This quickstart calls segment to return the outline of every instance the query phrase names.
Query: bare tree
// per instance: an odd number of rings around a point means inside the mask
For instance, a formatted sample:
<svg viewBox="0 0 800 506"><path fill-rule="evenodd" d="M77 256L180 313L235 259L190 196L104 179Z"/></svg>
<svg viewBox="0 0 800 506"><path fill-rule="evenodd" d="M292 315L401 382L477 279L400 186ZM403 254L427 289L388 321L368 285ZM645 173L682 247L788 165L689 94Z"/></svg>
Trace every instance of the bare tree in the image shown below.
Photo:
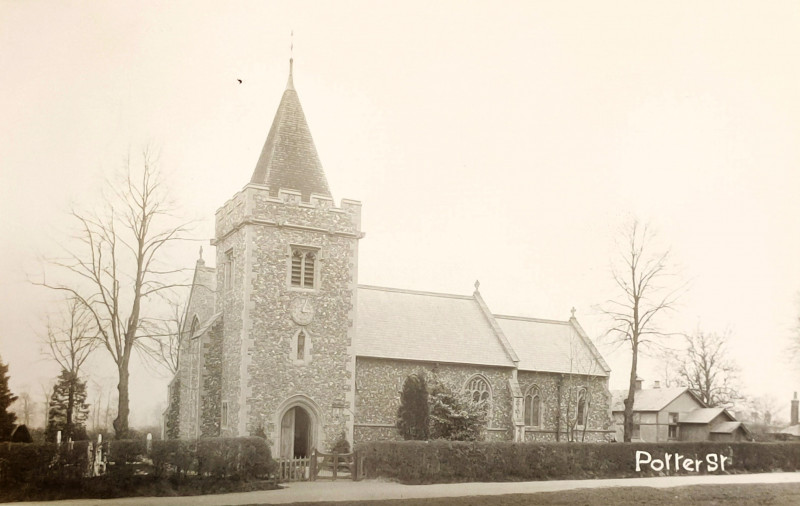
<svg viewBox="0 0 800 506"><path fill-rule="evenodd" d="M608 300L600 310L612 320L611 327L606 334L619 343L629 343L632 354L628 393L624 403L624 442L630 442L633 431L633 408L639 353L660 338L668 335L659 329L658 317L672 309L678 296L678 290L668 290L667 279L673 275L669 266L669 251L657 251L653 245L654 235L646 226L634 221L623 230L619 252L619 256L612 269L613 278L619 294L616 299Z"/></svg>
<svg viewBox="0 0 800 506"><path fill-rule="evenodd" d="M178 297L171 297L169 295L164 298L171 311L166 318L154 318L142 323L143 329L152 338L142 342L138 349L146 359L166 369L173 376L177 373L179 365L179 356L180 346L190 329L184 329L186 310L185 306L175 301Z"/></svg>
<svg viewBox="0 0 800 506"><path fill-rule="evenodd" d="M15 401L14 410L17 414L20 421L29 428L31 428L31 426L35 404L30 393L26 389L18 395L18 399Z"/></svg>
<svg viewBox="0 0 800 506"><path fill-rule="evenodd" d="M46 342L48 355L58 363L62 369L71 373L77 377L83 364L99 343L93 317L88 308L76 297L72 297L67 301L62 324L57 325L48 320Z"/></svg>
<svg viewBox="0 0 800 506"><path fill-rule="evenodd" d="M587 349L582 337L575 333L571 333L569 337L569 350L566 358L569 364L569 372L560 375L557 389L559 407L564 396L565 416L567 428L567 440L571 442L576 441L584 441L594 406L591 394L593 377L601 371L601 367L593 354Z"/></svg>
<svg viewBox="0 0 800 506"><path fill-rule="evenodd" d="M177 224L167 201L167 195L152 154L145 149L141 170L133 170L129 159L127 165L127 176L121 184L111 185L111 191L105 200L105 210L99 213L72 213L79 227L77 239L82 245L79 250L67 250L67 258L51 262L73 276L70 282L60 284L40 283L50 288L66 291L80 301L91 315L98 332L100 346L106 350L116 364L118 381L118 410L113 424L116 438L125 438L128 434L130 363L133 351L147 339L154 338L145 332L148 315L144 304L161 292L179 286L175 276L183 271L165 266L161 259L171 243L184 238L187 228L185 223Z"/></svg>
<svg viewBox="0 0 800 506"><path fill-rule="evenodd" d="M721 333L706 333L699 329L693 334L685 336L686 344L685 350L677 355L677 373L682 382L696 394L704 402L711 407L732 407L737 400L741 399L737 378L739 369L732 359L728 355L726 344L730 336L730 332Z"/></svg>

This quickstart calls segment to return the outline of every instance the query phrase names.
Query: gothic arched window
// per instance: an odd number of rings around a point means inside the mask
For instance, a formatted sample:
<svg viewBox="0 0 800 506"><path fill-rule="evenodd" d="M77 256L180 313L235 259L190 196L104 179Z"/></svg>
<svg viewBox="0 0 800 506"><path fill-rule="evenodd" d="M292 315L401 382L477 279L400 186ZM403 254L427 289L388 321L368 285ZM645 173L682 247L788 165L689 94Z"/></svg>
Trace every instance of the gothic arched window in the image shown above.
<svg viewBox="0 0 800 506"><path fill-rule="evenodd" d="M484 401L491 402L491 391L487 380L481 376L473 376L468 382L465 389L471 399L475 402L479 402Z"/></svg>
<svg viewBox="0 0 800 506"><path fill-rule="evenodd" d="M538 386L534 385L529 388L525 397L525 417L524 422L526 426L540 426L541 414L541 394Z"/></svg>
<svg viewBox="0 0 800 506"><path fill-rule="evenodd" d="M587 421L588 415L588 396L586 388L580 388L577 393L576 415L577 425L581 426L585 426Z"/></svg>
<svg viewBox="0 0 800 506"><path fill-rule="evenodd" d="M305 365L310 363L311 359L312 345L312 336L304 329L299 329L293 336L291 341L290 356L292 363L299 365Z"/></svg>

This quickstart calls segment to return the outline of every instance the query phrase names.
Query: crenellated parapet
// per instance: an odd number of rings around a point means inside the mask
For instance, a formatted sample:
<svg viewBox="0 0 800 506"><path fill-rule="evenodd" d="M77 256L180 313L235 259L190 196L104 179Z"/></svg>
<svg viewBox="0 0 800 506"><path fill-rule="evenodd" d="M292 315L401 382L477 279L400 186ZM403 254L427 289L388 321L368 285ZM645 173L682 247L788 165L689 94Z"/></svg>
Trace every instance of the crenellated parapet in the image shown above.
<svg viewBox="0 0 800 506"><path fill-rule="evenodd" d="M215 244L243 226L249 224L290 228L313 231L359 239L364 236L361 230L361 202L343 198L339 207L334 206L333 199L312 193L308 202L302 201L300 191L280 189L277 197L271 196L269 186L251 183L246 186L216 212Z"/></svg>

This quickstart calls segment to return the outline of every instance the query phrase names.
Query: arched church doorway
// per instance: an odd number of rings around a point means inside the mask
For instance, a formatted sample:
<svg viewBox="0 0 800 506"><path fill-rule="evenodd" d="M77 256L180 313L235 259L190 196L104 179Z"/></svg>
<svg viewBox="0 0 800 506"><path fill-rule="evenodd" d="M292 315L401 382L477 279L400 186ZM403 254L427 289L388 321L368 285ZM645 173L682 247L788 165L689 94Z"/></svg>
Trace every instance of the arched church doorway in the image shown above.
<svg viewBox="0 0 800 506"><path fill-rule="evenodd" d="M281 458L286 459L309 457L311 452L313 441L314 428L312 419L308 412L302 406L295 406L286 411L282 418L281 427Z"/></svg>

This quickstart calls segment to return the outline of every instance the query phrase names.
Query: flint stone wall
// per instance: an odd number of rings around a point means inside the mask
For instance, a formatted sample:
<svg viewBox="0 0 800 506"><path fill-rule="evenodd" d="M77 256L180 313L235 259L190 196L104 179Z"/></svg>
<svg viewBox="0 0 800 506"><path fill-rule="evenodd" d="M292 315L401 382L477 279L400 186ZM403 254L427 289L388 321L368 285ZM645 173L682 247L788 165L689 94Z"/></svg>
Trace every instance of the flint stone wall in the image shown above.
<svg viewBox="0 0 800 506"><path fill-rule="evenodd" d="M434 376L457 392L462 390L470 379L478 373L489 382L492 394L492 407L486 435L486 440L513 440L512 421L512 399L508 383L513 369L507 368L461 364L447 364L362 357L357 357L356 363L355 430L355 443L370 441L402 439L395 428L397 412L400 405L400 396L405 379L412 374L424 374L427 381Z"/></svg>
<svg viewBox="0 0 800 506"><path fill-rule="evenodd" d="M610 396L607 377L526 371L518 371L518 381L524 397L532 386L538 386L542 400L541 426L529 426L525 428L525 441L556 441L556 431L560 431L558 441L568 441L569 420L575 421L578 388L586 388L590 399L587 425L585 435L579 430L576 440L589 442L606 441L611 437L612 422L610 412ZM559 400L559 383L562 387ZM559 425L559 402L561 408Z"/></svg>

